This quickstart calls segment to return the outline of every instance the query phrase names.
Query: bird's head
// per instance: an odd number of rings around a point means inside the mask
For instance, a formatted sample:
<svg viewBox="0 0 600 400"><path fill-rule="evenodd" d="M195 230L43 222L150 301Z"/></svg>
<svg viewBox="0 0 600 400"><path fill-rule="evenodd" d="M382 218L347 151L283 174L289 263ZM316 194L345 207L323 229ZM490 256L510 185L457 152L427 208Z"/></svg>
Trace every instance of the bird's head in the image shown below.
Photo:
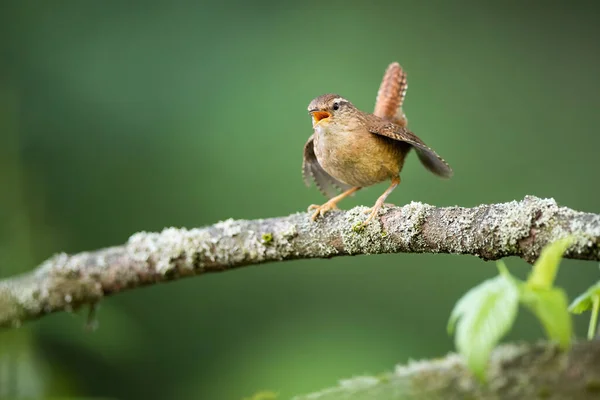
<svg viewBox="0 0 600 400"><path fill-rule="evenodd" d="M324 94L312 100L308 107L308 111L312 116L313 127L320 123L329 123L336 120L339 120L354 113L356 109L349 101L336 94Z"/></svg>

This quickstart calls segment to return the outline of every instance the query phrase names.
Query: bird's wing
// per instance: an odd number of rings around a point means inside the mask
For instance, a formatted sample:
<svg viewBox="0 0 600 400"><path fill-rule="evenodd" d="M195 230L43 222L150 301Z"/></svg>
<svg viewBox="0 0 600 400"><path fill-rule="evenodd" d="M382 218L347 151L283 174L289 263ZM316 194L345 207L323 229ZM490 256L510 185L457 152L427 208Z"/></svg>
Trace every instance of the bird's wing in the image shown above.
<svg viewBox="0 0 600 400"><path fill-rule="evenodd" d="M318 162L314 150L313 134L311 135L304 147L302 170L304 181L307 186L310 186L311 178L315 183L318 188L326 198L331 198L338 194L338 190L344 191L353 187L339 181L327 173Z"/></svg>
<svg viewBox="0 0 600 400"><path fill-rule="evenodd" d="M370 114L367 121L371 133L381 135L396 140L406 142L414 147L421 162L429 171L441 177L448 178L452 176L453 172L451 168L446 161L441 158L435 151L430 148L419 138L405 128L381 119L374 115Z"/></svg>

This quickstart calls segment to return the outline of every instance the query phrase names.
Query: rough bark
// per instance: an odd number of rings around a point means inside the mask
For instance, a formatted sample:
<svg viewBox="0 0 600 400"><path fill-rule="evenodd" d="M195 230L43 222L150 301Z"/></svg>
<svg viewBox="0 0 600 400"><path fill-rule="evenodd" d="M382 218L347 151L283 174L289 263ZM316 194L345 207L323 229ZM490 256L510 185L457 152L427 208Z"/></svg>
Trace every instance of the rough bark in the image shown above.
<svg viewBox="0 0 600 400"><path fill-rule="evenodd" d="M600 340L575 344L568 352L562 352L551 344L545 343L534 345L506 345L498 347L494 352L491 359L486 383L479 383L467 369L460 356L453 354L439 360L413 362L405 366L399 366L391 373L378 376L363 376L341 381L338 386L303 396L294 397L294 400L358 400L375 399L398 400L460 400L467 399L490 400L520 400L524 399L557 400L583 400L600 398Z"/></svg>
<svg viewBox="0 0 600 400"><path fill-rule="evenodd" d="M347 211L334 211L315 222L310 221L306 213L261 220L227 220L205 228L185 229L168 228L159 233L136 232L125 245L71 255L62 254L56 255L28 274L0 281L0 326L19 326L23 321L36 318L55 311L68 310L83 304L94 304L105 296L128 289L205 273L223 271L243 266L283 260L330 257L347 255L393 253L445 253L474 255L488 261L508 256L518 256L530 262L536 259L544 245L566 236L575 235L576 241L566 253L567 258L600 260L600 215L580 212L558 206L554 200L527 196L523 201L478 206L473 208L449 207L440 208L414 202L405 206L385 209L365 230L357 230L357 223L366 219L363 206Z"/></svg>

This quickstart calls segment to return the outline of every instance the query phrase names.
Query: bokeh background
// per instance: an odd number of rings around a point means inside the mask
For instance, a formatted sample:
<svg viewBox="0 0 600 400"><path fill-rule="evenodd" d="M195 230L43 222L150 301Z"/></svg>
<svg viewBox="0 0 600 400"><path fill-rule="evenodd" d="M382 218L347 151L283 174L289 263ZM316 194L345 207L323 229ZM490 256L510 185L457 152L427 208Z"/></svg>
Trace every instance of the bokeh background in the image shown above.
<svg viewBox="0 0 600 400"><path fill-rule="evenodd" d="M600 103L598 7L584 2L437 2L397 1L370 5L357 1L312 2L246 1L201 2L31 1L3 1L0 7L0 278L29 270L57 251L76 252L122 243L134 232L173 226L198 227L231 217L248 219L287 215L323 200L317 189L303 186L300 171L302 148L312 129L306 107L311 98L326 92L337 92L370 111L383 73L389 62L399 61L410 74L406 108L410 128L448 160L456 172L453 180L441 181L423 169L412 154L405 167L402 184L389 199L396 204L419 201L441 206L466 206L522 199L526 194L554 198L561 204L583 211L600 212L598 111ZM239 399L266 388L286 398L332 385L340 378L385 372L410 359L442 356L454 347L444 328L452 305L466 289L496 274L495 265L467 256L398 254L275 263L135 290L106 299L99 310L97 331L84 330L85 314L56 314L0 334L0 398L67 396L120 398ZM557 281L574 297L599 277L598 263L564 261ZM543 331L524 310L508 340L537 340ZM371 205L385 184L361 192L341 206ZM506 260L513 273L525 277L529 266L517 258ZM578 334L584 335L586 318L576 318Z"/></svg>

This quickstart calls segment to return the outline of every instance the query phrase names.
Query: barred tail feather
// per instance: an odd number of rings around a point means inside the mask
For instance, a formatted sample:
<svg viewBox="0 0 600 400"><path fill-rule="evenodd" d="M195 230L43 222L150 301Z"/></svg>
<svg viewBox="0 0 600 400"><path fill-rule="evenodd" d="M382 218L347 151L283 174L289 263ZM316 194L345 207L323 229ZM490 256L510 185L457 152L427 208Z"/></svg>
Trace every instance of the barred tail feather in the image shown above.
<svg viewBox="0 0 600 400"><path fill-rule="evenodd" d="M374 115L392 121L401 126L406 126L406 118L402 110L402 107L408 86L406 74L399 63L395 62L389 65L385 73L378 92L375 108Z"/></svg>

